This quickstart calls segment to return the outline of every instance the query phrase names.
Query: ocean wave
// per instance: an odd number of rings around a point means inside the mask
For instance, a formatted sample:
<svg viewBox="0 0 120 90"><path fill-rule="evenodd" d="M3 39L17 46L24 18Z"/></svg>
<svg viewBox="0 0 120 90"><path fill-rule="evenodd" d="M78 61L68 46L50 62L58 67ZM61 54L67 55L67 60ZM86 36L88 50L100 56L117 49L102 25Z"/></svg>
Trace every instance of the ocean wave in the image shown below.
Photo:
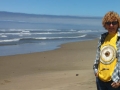
<svg viewBox="0 0 120 90"><path fill-rule="evenodd" d="M4 40L0 40L0 42L13 42L21 40L19 39L8 39Z"/></svg>
<svg viewBox="0 0 120 90"><path fill-rule="evenodd" d="M83 35L70 37L33 37L35 38L31 37L26 37L28 38L24 37L26 38L20 38L12 39L0 40L1 44L3 42L13 42L26 41L26 42L29 41L27 42L31 41L31 42L35 40L51 40L64 39L72 39L79 38L86 37L86 34Z"/></svg>
<svg viewBox="0 0 120 90"><path fill-rule="evenodd" d="M87 35L85 34L83 35L70 37L43 37L31 38L24 38L19 40L31 40L29 39L34 40L49 40L62 39L68 39L72 38L70 39L74 38L78 38L85 37Z"/></svg>
<svg viewBox="0 0 120 90"><path fill-rule="evenodd" d="M0 35L0 37L8 37L5 35Z"/></svg>
<svg viewBox="0 0 120 90"><path fill-rule="evenodd" d="M62 31L64 30L60 31L61 30L57 31L48 31L50 30L46 31L34 31L24 30L20 30L16 31L15 30L11 31L5 31L7 32L3 31L5 32L0 31L0 34L2 34L6 36L9 35L16 35L20 36L27 35L45 35L43 34L47 35L48 33L48 35L52 34L50 35L55 34L53 35L57 34L55 35L62 34L74 34L83 33L87 33L91 32L89 33L94 32L92 33L97 32L104 32L101 30L76 30Z"/></svg>

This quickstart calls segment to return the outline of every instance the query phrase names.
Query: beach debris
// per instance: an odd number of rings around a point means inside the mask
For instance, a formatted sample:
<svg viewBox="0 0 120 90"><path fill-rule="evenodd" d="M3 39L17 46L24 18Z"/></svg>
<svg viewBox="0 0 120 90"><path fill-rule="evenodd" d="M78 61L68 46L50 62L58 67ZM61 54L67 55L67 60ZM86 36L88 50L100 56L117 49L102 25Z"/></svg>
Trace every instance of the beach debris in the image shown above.
<svg viewBox="0 0 120 90"><path fill-rule="evenodd" d="M76 74L77 77L79 74Z"/></svg>

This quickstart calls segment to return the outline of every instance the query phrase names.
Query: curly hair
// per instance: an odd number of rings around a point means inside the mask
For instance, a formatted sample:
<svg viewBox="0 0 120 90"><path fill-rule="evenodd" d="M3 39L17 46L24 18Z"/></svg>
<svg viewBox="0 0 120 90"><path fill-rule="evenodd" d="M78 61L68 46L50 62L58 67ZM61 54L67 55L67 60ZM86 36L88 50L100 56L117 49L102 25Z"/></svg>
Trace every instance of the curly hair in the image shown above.
<svg viewBox="0 0 120 90"><path fill-rule="evenodd" d="M106 22L116 20L118 21L118 28L120 28L120 18L119 14L113 11L108 11L110 12L106 13L102 20L102 24L105 29L106 29L105 24Z"/></svg>

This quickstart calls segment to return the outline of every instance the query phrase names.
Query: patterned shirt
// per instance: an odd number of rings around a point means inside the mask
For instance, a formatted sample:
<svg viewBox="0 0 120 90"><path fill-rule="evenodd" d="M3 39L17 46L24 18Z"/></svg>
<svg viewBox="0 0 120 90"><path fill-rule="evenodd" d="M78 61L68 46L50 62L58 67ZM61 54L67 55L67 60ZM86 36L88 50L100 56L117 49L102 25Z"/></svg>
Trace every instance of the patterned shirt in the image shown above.
<svg viewBox="0 0 120 90"><path fill-rule="evenodd" d="M117 56L118 61L116 65L113 73L111 78L112 78L113 81L116 82L120 81L120 32L118 29L118 33L116 45L117 49L117 53L116 58ZM96 59L95 59L93 67L94 73L97 73L98 71L98 66L100 59L100 48L103 43L104 43L105 39L108 34L108 32L101 34L100 39L99 39L97 48Z"/></svg>

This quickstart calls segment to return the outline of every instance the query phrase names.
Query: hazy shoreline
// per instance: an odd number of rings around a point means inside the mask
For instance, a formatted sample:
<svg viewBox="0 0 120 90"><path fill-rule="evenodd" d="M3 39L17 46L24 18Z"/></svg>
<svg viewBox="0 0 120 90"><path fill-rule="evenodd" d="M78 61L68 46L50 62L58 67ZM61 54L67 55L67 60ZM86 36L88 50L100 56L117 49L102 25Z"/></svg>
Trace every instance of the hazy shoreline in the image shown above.
<svg viewBox="0 0 120 90"><path fill-rule="evenodd" d="M72 89L77 90L79 89L84 90L96 90L95 82L95 78L93 72L92 67L95 57L97 44L97 40L89 40L91 41L74 42L72 43L62 44L60 48L54 50L42 52L26 54L15 55L9 56L0 56L0 73L1 71L0 78L0 89L3 90L74 90ZM78 74L77 76L75 75Z"/></svg>

